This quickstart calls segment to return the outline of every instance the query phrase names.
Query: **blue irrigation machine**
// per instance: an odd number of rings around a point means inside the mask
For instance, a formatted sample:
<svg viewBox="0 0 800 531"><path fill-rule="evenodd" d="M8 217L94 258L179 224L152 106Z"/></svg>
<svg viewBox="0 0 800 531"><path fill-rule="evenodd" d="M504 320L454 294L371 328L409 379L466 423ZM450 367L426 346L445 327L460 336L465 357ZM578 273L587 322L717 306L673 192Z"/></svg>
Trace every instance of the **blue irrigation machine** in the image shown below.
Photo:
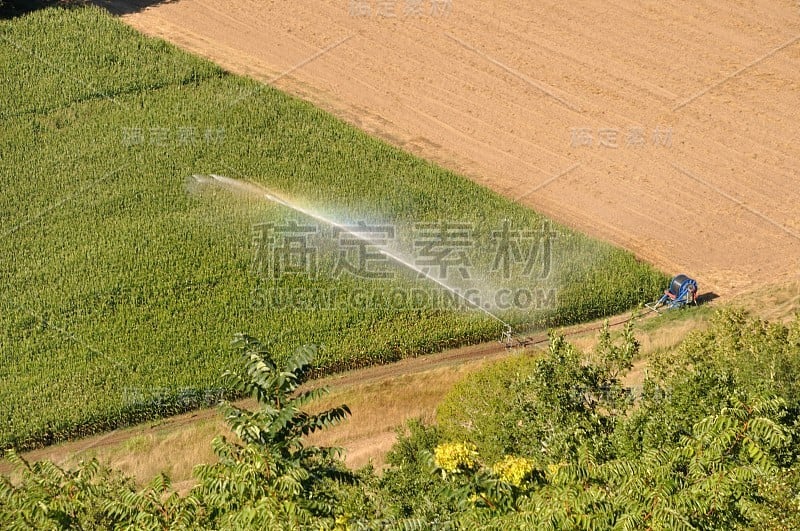
<svg viewBox="0 0 800 531"><path fill-rule="evenodd" d="M667 310L681 308L691 304L697 305L697 297L698 285L696 281L683 274L674 277L671 281L669 287L657 301L650 304L646 304L647 308L657 313L661 313L660 309Z"/></svg>

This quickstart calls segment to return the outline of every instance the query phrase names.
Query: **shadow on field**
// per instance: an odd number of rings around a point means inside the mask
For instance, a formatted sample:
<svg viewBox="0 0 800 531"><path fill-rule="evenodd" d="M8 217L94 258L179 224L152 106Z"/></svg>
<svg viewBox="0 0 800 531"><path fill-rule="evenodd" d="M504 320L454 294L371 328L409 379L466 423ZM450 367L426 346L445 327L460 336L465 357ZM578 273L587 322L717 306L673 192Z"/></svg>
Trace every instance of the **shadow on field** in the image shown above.
<svg viewBox="0 0 800 531"><path fill-rule="evenodd" d="M713 292L707 292L697 296L696 301L698 305L706 304L720 297L719 295Z"/></svg>
<svg viewBox="0 0 800 531"><path fill-rule="evenodd" d="M65 8L80 7L88 4L87 0L0 0L0 19L8 19L23 15L41 9L51 7L61 7Z"/></svg>
<svg viewBox="0 0 800 531"><path fill-rule="evenodd" d="M177 0L94 0L92 3L106 9L114 15L119 16L125 15L138 12L155 5L177 2Z"/></svg>
<svg viewBox="0 0 800 531"><path fill-rule="evenodd" d="M111 13L118 16L137 12L155 5L173 2L178 0L61 0L0 0L0 19L8 19L24 15L31 12L50 7L75 8L93 4L106 9Z"/></svg>

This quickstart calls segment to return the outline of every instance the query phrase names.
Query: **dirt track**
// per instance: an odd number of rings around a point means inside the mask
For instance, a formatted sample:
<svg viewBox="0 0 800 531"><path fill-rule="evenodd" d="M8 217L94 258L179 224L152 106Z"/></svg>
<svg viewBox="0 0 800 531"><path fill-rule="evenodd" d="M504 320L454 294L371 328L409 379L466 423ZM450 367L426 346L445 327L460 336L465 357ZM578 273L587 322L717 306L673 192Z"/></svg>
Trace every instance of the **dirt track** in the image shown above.
<svg viewBox="0 0 800 531"><path fill-rule="evenodd" d="M508 350L497 341L454 349L426 356L406 359L396 363L357 370L313 381L310 385L339 389L386 382L406 376L432 371L448 367L499 359L519 350ZM27 452L24 457L31 461L50 459L58 463L67 461L73 456L87 457L87 453L119 446L135 437L150 434L165 434L174 433L189 426L220 419L218 408L208 408L113 431L103 434ZM348 463L362 466L367 463L369 458L375 456L376 448L385 453L394 441L394 431L389 431L368 438L347 441ZM597 329L599 325L594 323L566 329L567 333L585 333ZM530 345L539 345L547 342L546 333L528 337ZM7 474L14 468L4 460L0 460L0 474ZM254 400L247 399L240 402L241 406L252 409L257 405ZM628 317L618 317L610 323L615 327L627 321ZM219 421L219 433L225 432L224 423ZM317 444L332 444L322 438ZM209 441L202 441L205 446Z"/></svg>
<svg viewBox="0 0 800 531"><path fill-rule="evenodd" d="M519 345L509 349L499 342L488 342L415 358L408 358L395 363L346 372L310 382L309 386L322 386L341 390L358 386L362 389L375 384L381 392L392 381L402 386L402 378L413 375L430 374L438 370L500 359L514 353L522 352ZM105 434L89 437L27 452L24 457L30 461L49 459L59 464L67 464L76 457L86 459L96 452L123 446L137 437L159 434L163 436L177 433L185 429L218 419L216 433L226 433L225 425L219 418L218 408L209 408L112 431ZM395 441L394 426L389 426L390 430L349 439L344 442L317 437L314 444L344 446L347 450L347 461L350 466L356 467L366 465L371 458L382 457ZM569 327L560 330L564 335L572 338L594 334L604 323L598 321ZM525 342L525 348L543 347L549 339L546 333L517 337ZM608 320L611 328L617 328L630 321L631 315L621 315ZM0 474L8 474L14 469L8 462L0 459ZM633 372L641 379L641 369L645 364L645 360L638 360ZM239 402L242 407L252 408L257 405L251 398ZM195 445L209 446L209 440L194 441ZM642 319L650 318L654 314L645 314ZM438 402L447 390L442 390ZM360 421L357 417L351 423Z"/></svg>
<svg viewBox="0 0 800 531"><path fill-rule="evenodd" d="M421 156L435 160L571 226L624 247L669 272L685 271L697 276L703 285L725 296L798 274L800 255L800 6L793 0L679 2L665 1L485 2L474 0L316 0L312 2L236 0L181 0L163 3L104 1L134 27L216 61L231 71L249 75L314 102L361 128ZM224 104L246 105L252 94Z"/></svg>

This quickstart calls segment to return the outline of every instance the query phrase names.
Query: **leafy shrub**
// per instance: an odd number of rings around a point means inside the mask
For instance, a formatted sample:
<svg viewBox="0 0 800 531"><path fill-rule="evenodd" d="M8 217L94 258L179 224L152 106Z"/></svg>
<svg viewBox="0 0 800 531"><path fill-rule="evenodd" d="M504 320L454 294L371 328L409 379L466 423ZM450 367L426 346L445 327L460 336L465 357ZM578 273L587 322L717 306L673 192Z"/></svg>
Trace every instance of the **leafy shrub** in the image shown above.
<svg viewBox="0 0 800 531"><path fill-rule="evenodd" d="M257 411L249 411L226 402L220 407L231 429L242 442L231 442L220 436L212 442L218 463L198 465L194 470L199 483L185 498L172 491L168 477L160 475L141 490L135 489L132 480L102 466L95 460L80 465L76 471L65 471L48 462L29 464L12 450L7 453L23 475L16 484L4 477L0 483L0 523L5 528L46 528L239 529L293 529L312 525L319 529L333 528L338 508L331 482L352 481L356 479L338 458L341 449L305 446L301 437L342 422L351 412L344 404L312 415L304 411L303 407L326 392L325 388L303 391L297 390L308 374L315 351L307 347L299 349L281 366L277 365L264 344L252 337L240 334L235 341L244 362L244 372L226 373L236 388L258 401Z"/></svg>
<svg viewBox="0 0 800 531"><path fill-rule="evenodd" d="M644 396L637 402L613 400L594 414L610 417L599 425L615 428L594 430L590 445L584 437L562 438L571 448L559 460L531 467L532 473L519 484L503 474L503 467L482 468L472 471L473 477L445 478L464 499L462 486L470 480L474 491L458 520L464 528L604 529L609 528L718 529L797 528L800 503L800 485L797 469L800 452L800 434L794 383L799 379L797 333L800 316L789 324L769 323L747 317L742 311L725 309L715 314L708 330L691 335L675 352L665 354L657 361L645 387ZM522 421L526 412L541 431L552 426L557 433L585 433L585 419L552 413L573 404L571 396L550 394L570 380L584 390L584 374L554 338L548 355L527 373L531 374L557 360L567 378L547 371L549 378L535 381L546 397L558 402L549 412L536 403L518 413ZM601 372L611 380L622 374L637 346L628 329L621 344L614 342L605 330L593 356L578 356L599 365L587 373ZM493 384L507 386L498 367L513 373L513 364L486 369L494 375ZM521 391L512 385L506 395L510 404L520 400ZM509 441L514 435L498 432L488 434ZM590 395L607 388L606 384L590 388ZM485 383L487 396L500 391ZM516 431L524 432L524 422L519 422Z"/></svg>
<svg viewBox="0 0 800 531"><path fill-rule="evenodd" d="M774 396L785 401L788 415L797 419L800 408L800 316L788 324L772 323L748 317L743 310L726 308L715 313L707 330L693 333L674 351L659 354L653 359L648 376L644 383L641 403L627 424L619 430L617 444L621 451L637 453L647 448L662 447L666 444L676 443L683 437L691 434L695 423L701 418L713 414L723 408L729 407L748 396Z"/></svg>
<svg viewBox="0 0 800 531"><path fill-rule="evenodd" d="M638 344L633 335L632 324L626 328L620 346L613 341L606 325L602 332L596 354L598 364L586 364L581 354L559 335L552 335L548 354L542 357L522 356L505 361L468 376L448 393L437 410L437 420L444 440L469 441L476 445L480 454L491 461L498 461L508 454L529 458L541 466L575 457L578 448L587 444L600 455L610 452L606 436L614 431L617 419L614 413L628 403L629 397L617 378L627 369L638 352Z"/></svg>

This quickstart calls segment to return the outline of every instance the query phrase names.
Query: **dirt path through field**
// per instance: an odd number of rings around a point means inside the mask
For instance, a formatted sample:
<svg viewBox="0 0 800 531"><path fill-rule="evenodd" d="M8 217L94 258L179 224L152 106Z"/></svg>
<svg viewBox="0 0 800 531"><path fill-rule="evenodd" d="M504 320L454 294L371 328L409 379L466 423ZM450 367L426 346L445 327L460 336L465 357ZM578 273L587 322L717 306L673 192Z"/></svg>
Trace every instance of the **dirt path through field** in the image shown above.
<svg viewBox="0 0 800 531"><path fill-rule="evenodd" d="M482 363L507 356L516 350L507 350L499 341L455 349L422 357L406 359L396 363L353 371L313 381L308 385L329 387L332 391L332 399L339 400L342 394L355 393L346 400L353 410L354 418L341 430L334 429L331 436L316 437L313 443L347 447L347 463L352 466L362 466L378 456L382 457L395 440L394 428L415 415L432 415L431 411L448 389L438 388L445 383L450 385L466 372ZM209 408L150 422L100 435L27 452L24 457L31 461L48 459L67 464L96 455L121 466L130 474L143 471L151 476L160 471L159 466L172 467L180 457L174 454L174 447L181 447L181 452L195 457L189 465L214 460L209 446L211 438L218 434L230 434L217 408ZM436 389L416 389L417 394L431 395L416 407L401 402L381 406L403 409L392 415L385 410L375 412L376 402L393 400L399 394L412 387L409 378L418 379L430 387L432 379ZM145 457L145 461L154 460L155 464L130 463L131 459L136 460L136 448L127 448L131 442L142 438L166 442L163 458ZM7 474L13 469L8 462L0 459L0 474ZM546 343L546 334L531 336L531 345ZM253 409L257 404L253 399L240 401L241 406ZM172 475L180 480L188 476L187 471L179 472L172 470ZM572 328L574 332L594 329L597 325L589 325L582 328ZM121 458L117 453L119 448L124 448ZM362 395L367 397L367 404L361 399ZM413 401L415 397L405 397L407 401Z"/></svg>
<svg viewBox="0 0 800 531"><path fill-rule="evenodd" d="M331 389L334 401L347 397L346 403L353 407L353 418L344 429L334 428L331 434L314 438L314 444L341 446L347 448L347 461L350 466L363 466L371 459L382 458L395 439L394 428L408 419L420 415L431 417L436 405L446 392L453 383L482 364L524 351L520 344L510 348L499 342L489 342L404 360L394 363L346 372L310 382L309 386L324 386ZM159 466L171 466L182 457L174 454L174 447L182 447L183 457L190 456L186 467L211 460L210 441L214 435L228 433L217 408L209 408L114 431L104 434L27 452L24 457L31 461L50 459L58 463L68 463L93 455L100 455L111 461L110 454L123 447L121 466L134 474L142 464L130 463L131 459L149 461L137 455L136 448L127 448L133 440L144 438L163 441L166 455L145 465L146 474L151 476L160 471ZM568 337L592 337L604 324L598 321L564 328L560 331ZM526 349L546 346L548 339L546 332L516 337L524 341ZM631 319L630 313L609 319L610 328L619 328ZM9 473L13 468L5 461L0 459L0 474ZM243 407L254 408L256 403L250 399L239 402ZM173 476L182 479L189 474L173 471ZM399 403L394 401L400 396L404 397ZM404 396L412 392L419 396ZM391 414L386 408L396 410ZM412 391L415 385L422 387ZM641 317L648 319L652 314Z"/></svg>
<svg viewBox="0 0 800 531"><path fill-rule="evenodd" d="M684 271L697 276L703 285L725 296L786 277L798 277L800 262L800 6L794 0L688 1L581 0L573 2L531 2L458 0L317 0L313 2L237 0L195 0L122 2L103 2L135 28L212 59L231 71L245 74L305 98L361 128L407 150L461 172L483 184L571 226L624 247L670 272ZM246 105L257 93L229 97L220 105Z"/></svg>

